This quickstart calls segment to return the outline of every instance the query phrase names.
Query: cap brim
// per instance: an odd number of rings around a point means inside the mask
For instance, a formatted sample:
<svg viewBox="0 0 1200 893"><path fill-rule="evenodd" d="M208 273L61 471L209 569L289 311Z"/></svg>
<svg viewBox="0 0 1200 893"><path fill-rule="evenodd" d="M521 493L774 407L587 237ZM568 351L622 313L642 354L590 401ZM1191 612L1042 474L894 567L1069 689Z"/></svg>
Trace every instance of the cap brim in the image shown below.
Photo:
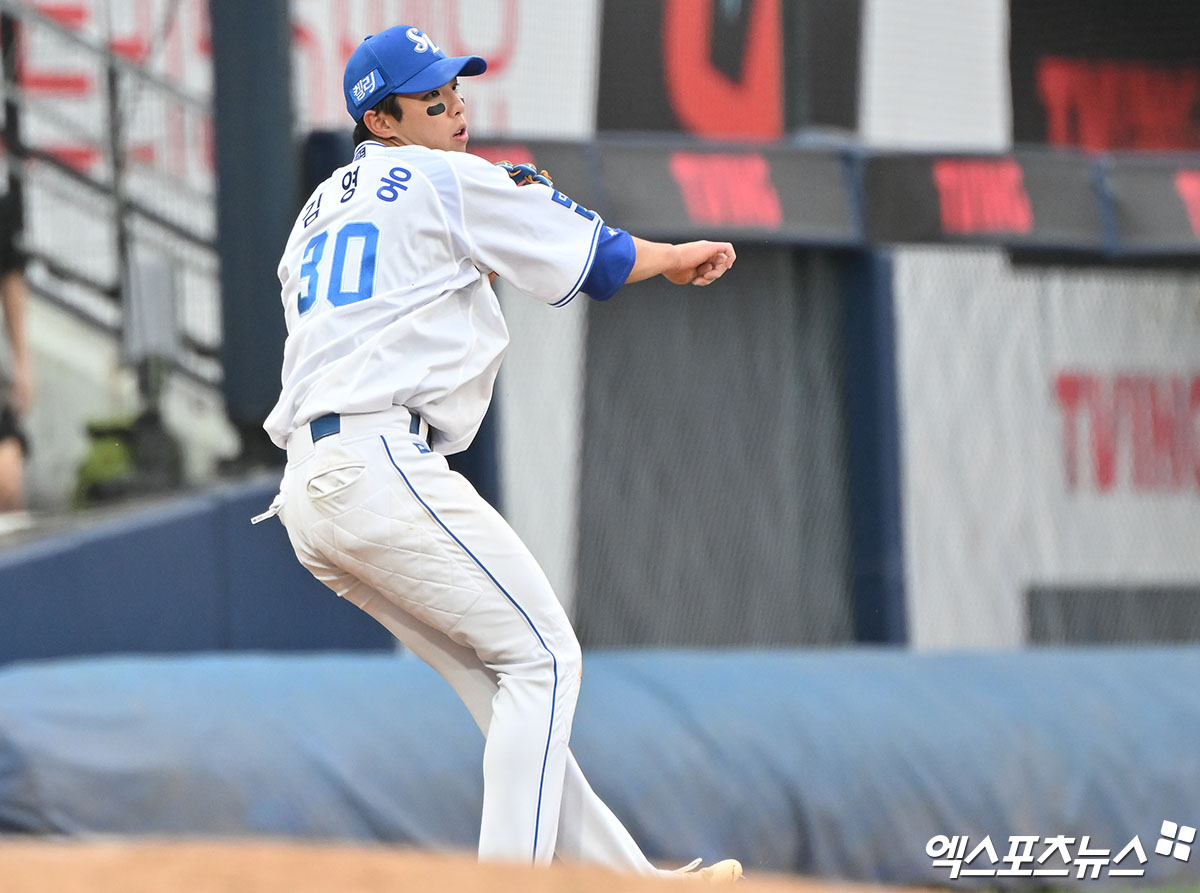
<svg viewBox="0 0 1200 893"><path fill-rule="evenodd" d="M393 93L415 94L422 93L441 87L458 76L472 76L482 74L487 68L487 62L480 56L463 56L461 57L447 57L434 62L392 90Z"/></svg>

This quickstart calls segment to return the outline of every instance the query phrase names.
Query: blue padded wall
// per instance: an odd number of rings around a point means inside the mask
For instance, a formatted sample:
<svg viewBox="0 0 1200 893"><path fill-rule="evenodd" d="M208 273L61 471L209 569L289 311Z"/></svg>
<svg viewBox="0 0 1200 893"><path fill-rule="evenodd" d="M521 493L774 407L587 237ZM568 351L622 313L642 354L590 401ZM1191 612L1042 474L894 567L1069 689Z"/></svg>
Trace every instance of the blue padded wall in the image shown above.
<svg viewBox="0 0 1200 893"><path fill-rule="evenodd" d="M1163 821L1194 828L1200 821L1200 649L1106 649L988 654L915 655L899 651L849 648L839 651L635 651L588 653L572 747L590 782L653 859L663 864L737 856L748 869L926 886L1055 888L1198 883L1200 859L1154 853ZM358 840L442 849L475 847L481 799L482 737L448 686L416 658L376 654L276 655L110 658L15 665L0 672L0 831L281 835ZM1116 878L1038 877L959 877L932 863L925 846L934 835L969 836L971 850L987 835L1003 859L1016 835L1084 837L1115 855L1137 836L1145 853L1144 881Z"/></svg>
<svg viewBox="0 0 1200 893"><path fill-rule="evenodd" d="M277 476L190 494L151 507L131 508L116 516L88 521L86 526L0 551L0 663L26 659L123 652L150 653L245 649L391 649L394 640L382 627L321 585L296 561L284 529L276 518L253 526L248 519L266 508L276 491Z"/></svg>

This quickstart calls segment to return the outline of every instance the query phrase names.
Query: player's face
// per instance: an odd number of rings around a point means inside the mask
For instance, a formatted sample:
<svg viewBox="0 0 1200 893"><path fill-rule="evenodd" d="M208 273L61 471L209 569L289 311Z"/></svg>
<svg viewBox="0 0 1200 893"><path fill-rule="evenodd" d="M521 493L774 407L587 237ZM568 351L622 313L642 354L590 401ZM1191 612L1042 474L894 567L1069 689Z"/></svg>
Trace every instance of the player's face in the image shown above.
<svg viewBox="0 0 1200 893"><path fill-rule="evenodd" d="M458 92L458 80L456 78L439 88L420 94L400 94L399 99L403 113L400 121L396 126L396 136L401 143L451 151L466 151L469 137L465 115L465 105Z"/></svg>

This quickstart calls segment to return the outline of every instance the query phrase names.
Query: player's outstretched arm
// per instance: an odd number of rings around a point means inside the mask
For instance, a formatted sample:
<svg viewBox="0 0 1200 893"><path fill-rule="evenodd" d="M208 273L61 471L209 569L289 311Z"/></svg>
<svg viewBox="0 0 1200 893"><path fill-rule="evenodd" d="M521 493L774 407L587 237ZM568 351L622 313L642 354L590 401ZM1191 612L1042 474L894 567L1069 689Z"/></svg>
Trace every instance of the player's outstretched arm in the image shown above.
<svg viewBox="0 0 1200 893"><path fill-rule="evenodd" d="M727 242L698 241L678 244L651 242L634 236L633 240L636 251L635 263L625 283L641 281L661 274L674 284L708 285L720 278L734 263L736 256L733 246Z"/></svg>

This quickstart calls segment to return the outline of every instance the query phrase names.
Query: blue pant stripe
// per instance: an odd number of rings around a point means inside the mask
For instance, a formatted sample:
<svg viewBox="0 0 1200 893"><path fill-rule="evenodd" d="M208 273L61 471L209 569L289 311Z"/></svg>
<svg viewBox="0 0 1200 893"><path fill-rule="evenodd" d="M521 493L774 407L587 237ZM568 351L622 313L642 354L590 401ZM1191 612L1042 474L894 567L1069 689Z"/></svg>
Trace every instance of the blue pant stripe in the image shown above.
<svg viewBox="0 0 1200 893"><path fill-rule="evenodd" d="M497 588L522 615L542 646L552 658L553 680L550 720L539 783L533 852L533 859L536 863L538 841L540 826L540 816L549 748L553 733L553 716L557 695L557 658L544 639L527 613L478 558L471 551L447 526L420 495L396 462L390 450L385 437L381 436L381 440L391 463L413 495L442 529L487 576Z"/></svg>

